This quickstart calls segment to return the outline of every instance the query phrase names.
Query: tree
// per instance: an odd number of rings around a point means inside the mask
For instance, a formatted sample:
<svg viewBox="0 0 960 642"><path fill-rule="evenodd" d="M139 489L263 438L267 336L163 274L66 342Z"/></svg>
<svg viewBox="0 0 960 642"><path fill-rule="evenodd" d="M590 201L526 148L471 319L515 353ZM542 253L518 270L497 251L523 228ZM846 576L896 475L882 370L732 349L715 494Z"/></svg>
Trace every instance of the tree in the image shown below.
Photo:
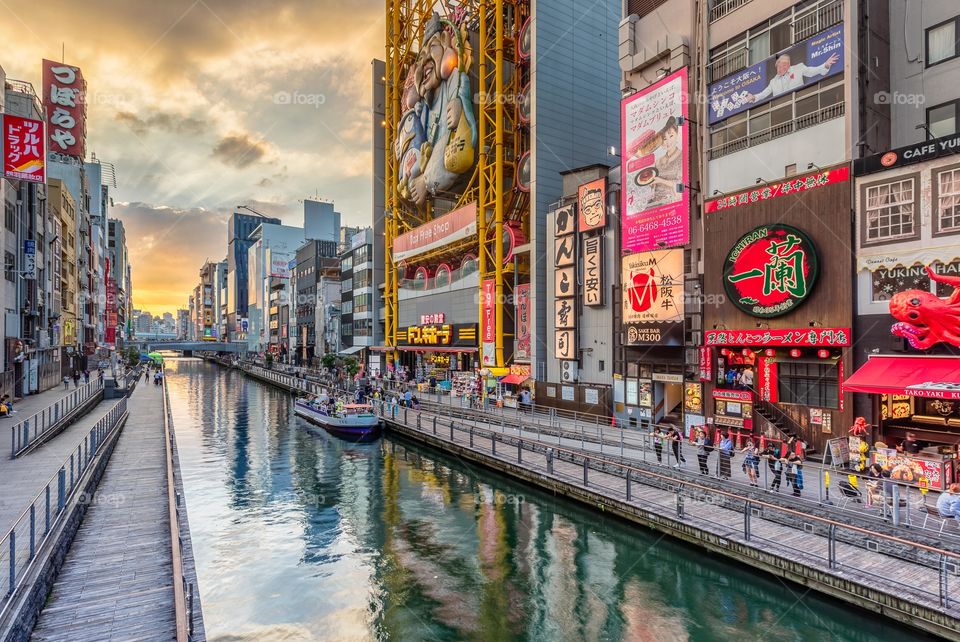
<svg viewBox="0 0 960 642"><path fill-rule="evenodd" d="M128 365L133 366L137 365L140 361L140 351L132 346L127 348L126 358Z"/></svg>
<svg viewBox="0 0 960 642"><path fill-rule="evenodd" d="M331 353L327 353L322 357L321 362L324 367L331 369L336 365L337 359L336 355Z"/></svg>
<svg viewBox="0 0 960 642"><path fill-rule="evenodd" d="M359 370L359 365L356 358L352 357L346 357L343 361L343 365L350 377L355 376Z"/></svg>

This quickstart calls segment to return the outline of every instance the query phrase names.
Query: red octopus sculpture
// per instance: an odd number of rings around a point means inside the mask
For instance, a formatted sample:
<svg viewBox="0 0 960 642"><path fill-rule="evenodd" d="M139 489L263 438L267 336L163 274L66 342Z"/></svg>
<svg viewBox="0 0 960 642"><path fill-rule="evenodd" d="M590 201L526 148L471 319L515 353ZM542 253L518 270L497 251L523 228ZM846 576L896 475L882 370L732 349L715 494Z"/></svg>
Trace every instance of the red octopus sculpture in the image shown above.
<svg viewBox="0 0 960 642"><path fill-rule="evenodd" d="M891 328L892 333L907 340L914 349L926 350L941 342L960 347L960 277L950 277L936 274L932 268L927 265L926 270L933 281L951 286L955 289L945 300L928 291L910 290L898 293L891 298L889 308L891 315L898 320Z"/></svg>

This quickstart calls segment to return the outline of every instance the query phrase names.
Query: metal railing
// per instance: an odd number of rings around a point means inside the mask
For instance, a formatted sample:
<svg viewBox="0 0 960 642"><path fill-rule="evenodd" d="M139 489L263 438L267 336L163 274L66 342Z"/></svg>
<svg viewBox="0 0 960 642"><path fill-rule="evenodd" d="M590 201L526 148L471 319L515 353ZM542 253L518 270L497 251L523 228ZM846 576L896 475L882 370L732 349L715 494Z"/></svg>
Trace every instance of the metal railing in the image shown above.
<svg viewBox="0 0 960 642"><path fill-rule="evenodd" d="M382 418L401 423L406 427L523 466L527 469L647 510L656 515L669 510L664 504L635 497L632 489L636 484L665 490L675 495L676 517L684 522L693 523L710 532L725 531L721 536L741 538L752 546L763 545L764 550L818 568L826 567L848 579L923 604L937 604L943 609L952 609L950 577L960 574L960 553L924 544L758 499L747 497L692 481L682 480L632 465L557 445L548 447L538 440L497 433L493 430L434 416L425 421L421 413L407 409L397 414L383 402L376 407ZM861 558L865 550L910 564L924 581L892 582L890 575L877 574L866 569ZM823 550L812 550L809 546L793 547L785 538L765 539L756 532L755 525L768 523L819 536L824 542ZM713 515L696 516L696 506L720 507L740 514L741 529L720 524ZM576 475L566 465L565 471L556 469L556 461L575 465Z"/></svg>
<svg viewBox="0 0 960 642"><path fill-rule="evenodd" d="M74 412L103 390L104 386L103 378L96 378L91 381L78 387L61 399L31 416L10 427L11 441L11 458L15 458L21 454L38 441L62 427L66 419L71 417Z"/></svg>
<svg viewBox="0 0 960 642"><path fill-rule="evenodd" d="M182 526L184 517L181 511L185 509L181 501L181 496L176 487L174 455L175 451L174 436L172 430L172 413L168 397L169 393L165 377L162 382L163 392L163 413L168 506L171 546L171 552L173 567L174 602L176 622L176 638L178 642L186 642L194 637L194 584L187 581L183 552Z"/></svg>
<svg viewBox="0 0 960 642"><path fill-rule="evenodd" d="M0 540L0 569L6 569L8 573L0 573L0 605L4 610L9 603L10 597L36 558L37 550L43 545L50 534L67 516L66 508L77 490L84 475L95 461L102 444L111 437L127 413L127 401L125 397L94 425L76 448L30 503L11 528ZM84 500L90 502L99 501L95 495Z"/></svg>
<svg viewBox="0 0 960 642"><path fill-rule="evenodd" d="M710 22L716 21L733 11L750 2L752 0L715 0L711 3L709 17Z"/></svg>
<svg viewBox="0 0 960 642"><path fill-rule="evenodd" d="M842 117L845 112L845 103L841 102L821 108L817 111L798 117L793 120L729 141L717 145L709 149L708 153L711 160L767 142L836 118Z"/></svg>

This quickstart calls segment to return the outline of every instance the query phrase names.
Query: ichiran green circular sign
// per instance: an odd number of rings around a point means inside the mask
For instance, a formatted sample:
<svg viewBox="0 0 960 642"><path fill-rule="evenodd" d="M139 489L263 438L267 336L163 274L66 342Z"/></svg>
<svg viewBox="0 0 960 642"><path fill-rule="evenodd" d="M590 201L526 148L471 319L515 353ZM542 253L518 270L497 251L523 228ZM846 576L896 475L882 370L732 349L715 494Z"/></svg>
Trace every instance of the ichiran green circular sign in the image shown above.
<svg viewBox="0 0 960 642"><path fill-rule="evenodd" d="M770 318L784 315L792 311L809 297L818 276L818 258L814 244L806 234L794 227L777 224L771 224L755 228L740 238L728 254L723 268L723 282L726 293L733 305L745 313L755 317Z"/></svg>

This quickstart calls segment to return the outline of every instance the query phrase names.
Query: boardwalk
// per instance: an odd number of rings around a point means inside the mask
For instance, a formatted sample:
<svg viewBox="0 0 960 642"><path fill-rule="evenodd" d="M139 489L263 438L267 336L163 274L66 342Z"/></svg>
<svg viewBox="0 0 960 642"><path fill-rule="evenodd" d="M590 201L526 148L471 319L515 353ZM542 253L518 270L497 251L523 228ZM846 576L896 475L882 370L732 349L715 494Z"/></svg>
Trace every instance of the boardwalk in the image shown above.
<svg viewBox="0 0 960 642"><path fill-rule="evenodd" d="M74 642L116 640L162 640L176 637L168 508L166 498L166 467L163 425L163 407L160 389L150 385L140 385L130 399L130 415L99 486L97 500L87 512L33 633L33 640L69 640Z"/></svg>
<svg viewBox="0 0 960 642"><path fill-rule="evenodd" d="M35 450L16 459L9 459L9 449L0 456L0 488L4 489L0 499L0 532L6 533L36 496L70 456L97 422L117 404L118 400L108 400L98 404L87 414L78 419L55 437ZM56 402L62 395L55 394L42 400L48 405ZM28 416L41 408L37 408L29 413L17 413L16 417ZM20 411L21 404L17 404L17 410ZM41 398L43 394L31 398Z"/></svg>

